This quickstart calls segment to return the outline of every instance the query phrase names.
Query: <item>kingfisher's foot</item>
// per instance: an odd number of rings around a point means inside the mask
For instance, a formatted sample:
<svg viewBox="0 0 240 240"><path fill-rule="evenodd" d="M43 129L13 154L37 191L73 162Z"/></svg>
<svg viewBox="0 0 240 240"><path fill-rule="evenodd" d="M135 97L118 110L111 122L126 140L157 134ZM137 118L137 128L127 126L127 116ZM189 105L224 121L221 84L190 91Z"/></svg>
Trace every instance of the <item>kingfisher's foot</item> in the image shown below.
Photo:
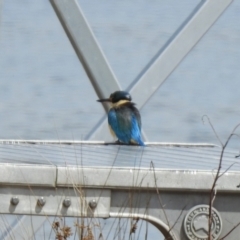
<svg viewBox="0 0 240 240"><path fill-rule="evenodd" d="M144 146L144 144L142 145L136 142L129 141L131 142L127 143L124 143L118 140L114 142L116 143L114 144L121 145L125 145L130 146L128 145L133 146Z"/></svg>
<svg viewBox="0 0 240 240"><path fill-rule="evenodd" d="M122 145L130 145L119 141L118 139L116 142L115 140L115 144Z"/></svg>

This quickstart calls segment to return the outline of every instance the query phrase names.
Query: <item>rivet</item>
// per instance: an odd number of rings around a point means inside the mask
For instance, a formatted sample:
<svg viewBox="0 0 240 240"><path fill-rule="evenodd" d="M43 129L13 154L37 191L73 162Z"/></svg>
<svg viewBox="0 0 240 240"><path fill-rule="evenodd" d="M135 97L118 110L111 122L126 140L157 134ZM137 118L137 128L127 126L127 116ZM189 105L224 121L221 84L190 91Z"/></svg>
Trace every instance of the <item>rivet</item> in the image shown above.
<svg viewBox="0 0 240 240"><path fill-rule="evenodd" d="M12 205L17 205L19 202L19 198L15 196L13 197L12 197L10 202L11 202Z"/></svg>
<svg viewBox="0 0 240 240"><path fill-rule="evenodd" d="M37 201L37 205L41 207L43 207L45 205L46 201L44 197L39 197Z"/></svg>
<svg viewBox="0 0 240 240"><path fill-rule="evenodd" d="M97 206L97 201L94 199L93 199L89 201L89 204L90 208L95 209Z"/></svg>
<svg viewBox="0 0 240 240"><path fill-rule="evenodd" d="M71 200L68 198L67 198L63 200L63 203L64 207L68 208L71 204Z"/></svg>

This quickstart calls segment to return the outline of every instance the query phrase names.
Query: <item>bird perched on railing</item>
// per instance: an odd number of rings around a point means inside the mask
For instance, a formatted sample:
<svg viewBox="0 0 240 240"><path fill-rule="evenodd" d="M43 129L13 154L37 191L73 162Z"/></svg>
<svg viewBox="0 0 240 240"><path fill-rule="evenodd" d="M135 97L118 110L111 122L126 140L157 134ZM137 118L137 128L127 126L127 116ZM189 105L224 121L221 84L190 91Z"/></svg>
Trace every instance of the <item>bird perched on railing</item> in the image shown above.
<svg viewBox="0 0 240 240"><path fill-rule="evenodd" d="M120 143L137 145L144 146L144 142L142 141L141 134L141 117L139 112L134 103L131 102L131 96L128 92L122 91L117 91L112 93L109 98L96 100L99 102L110 102L112 106L108 113L108 121L110 130L113 136L118 138L118 142Z"/></svg>

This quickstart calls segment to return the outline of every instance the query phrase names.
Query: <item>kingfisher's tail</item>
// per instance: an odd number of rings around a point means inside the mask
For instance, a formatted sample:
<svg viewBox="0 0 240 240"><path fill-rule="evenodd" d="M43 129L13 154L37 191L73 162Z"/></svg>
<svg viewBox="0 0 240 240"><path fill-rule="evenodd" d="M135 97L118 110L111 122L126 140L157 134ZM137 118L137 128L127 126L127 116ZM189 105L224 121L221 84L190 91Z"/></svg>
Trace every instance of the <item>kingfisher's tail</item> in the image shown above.
<svg viewBox="0 0 240 240"><path fill-rule="evenodd" d="M146 146L144 143L141 138L140 138L138 142L139 145L142 146Z"/></svg>
<svg viewBox="0 0 240 240"><path fill-rule="evenodd" d="M131 139L130 142L131 143L136 145L145 146L144 142L142 140L140 136L138 139Z"/></svg>

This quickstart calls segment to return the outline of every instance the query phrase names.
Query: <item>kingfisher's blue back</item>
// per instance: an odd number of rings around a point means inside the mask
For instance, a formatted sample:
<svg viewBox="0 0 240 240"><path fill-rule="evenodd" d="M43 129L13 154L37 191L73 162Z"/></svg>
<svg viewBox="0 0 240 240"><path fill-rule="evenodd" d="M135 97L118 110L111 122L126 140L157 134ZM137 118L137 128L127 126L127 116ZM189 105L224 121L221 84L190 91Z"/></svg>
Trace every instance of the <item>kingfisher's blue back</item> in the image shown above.
<svg viewBox="0 0 240 240"><path fill-rule="evenodd" d="M120 105L116 107L111 108L109 112L108 113L108 122L110 127L120 142L122 142L126 144L137 144L143 146L144 146L144 144L141 138L141 118L138 109L133 105L135 104L131 102L127 102L125 103Z"/></svg>

